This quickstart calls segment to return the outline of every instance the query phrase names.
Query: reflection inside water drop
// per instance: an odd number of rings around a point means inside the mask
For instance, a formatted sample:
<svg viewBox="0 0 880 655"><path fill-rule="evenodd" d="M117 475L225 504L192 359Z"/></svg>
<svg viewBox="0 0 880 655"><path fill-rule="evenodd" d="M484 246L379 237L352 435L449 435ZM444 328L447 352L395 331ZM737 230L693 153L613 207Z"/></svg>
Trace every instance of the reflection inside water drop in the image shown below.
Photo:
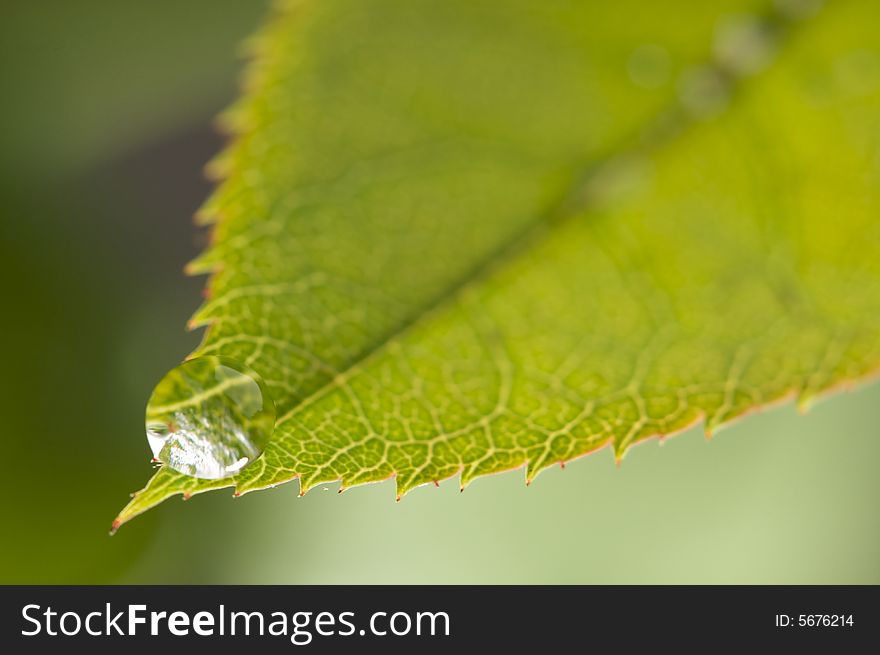
<svg viewBox="0 0 880 655"><path fill-rule="evenodd" d="M275 420L275 408L264 383L257 374L243 366L223 358L207 356L187 361L169 372L154 389L146 410L146 435L155 459L174 470L196 478L217 479L230 476L243 469L261 455L271 437Z"/></svg>

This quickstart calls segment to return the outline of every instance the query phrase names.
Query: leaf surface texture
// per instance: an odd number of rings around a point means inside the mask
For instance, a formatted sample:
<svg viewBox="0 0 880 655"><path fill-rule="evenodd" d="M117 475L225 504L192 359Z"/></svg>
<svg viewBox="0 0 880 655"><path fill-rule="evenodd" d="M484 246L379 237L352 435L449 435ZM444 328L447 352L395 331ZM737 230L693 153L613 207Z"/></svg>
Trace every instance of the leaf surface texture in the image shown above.
<svg viewBox="0 0 880 655"><path fill-rule="evenodd" d="M244 96L224 117L236 138L211 168L225 179L198 216L214 230L213 244L190 268L211 274L208 299L192 321L209 327L196 355L221 355L244 363L265 378L280 416L272 442L259 460L233 478L206 482L161 469L119 516L120 523L171 496L233 485L240 494L299 478L302 492L320 483L341 480L343 488L394 477L398 494L459 474L462 487L479 476L525 466L528 480L547 467L610 446L619 458L632 444L704 421L708 432L755 408L795 396L804 404L825 390L865 378L880 365L880 46L876 36L880 5L866 1L834 2L811 18L793 18L757 2L569 2L333 0L293 2L279 10L256 40Z"/></svg>

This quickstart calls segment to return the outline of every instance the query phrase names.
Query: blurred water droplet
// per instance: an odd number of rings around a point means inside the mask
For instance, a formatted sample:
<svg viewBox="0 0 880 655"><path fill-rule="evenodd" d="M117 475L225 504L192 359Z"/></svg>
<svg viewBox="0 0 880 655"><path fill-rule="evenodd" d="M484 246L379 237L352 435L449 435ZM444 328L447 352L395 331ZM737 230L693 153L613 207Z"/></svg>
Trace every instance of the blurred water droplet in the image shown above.
<svg viewBox="0 0 880 655"><path fill-rule="evenodd" d="M637 48L630 56L627 63L627 71L630 78L636 85L648 89L658 88L667 82L670 78L672 67L671 57L666 49L660 46L652 44L645 44Z"/></svg>
<svg viewBox="0 0 880 655"><path fill-rule="evenodd" d="M223 358L208 356L187 361L170 371L156 386L147 405L146 418L147 438L154 457L164 465L183 474L203 479L218 479L230 476L249 465L262 454L271 437L275 421L275 407L263 381L248 368Z"/></svg>
<svg viewBox="0 0 880 655"><path fill-rule="evenodd" d="M585 199L593 208L606 210L623 201L643 191L651 184L653 171L651 164L646 158L635 156L628 156L611 159L593 173L584 190Z"/></svg>
<svg viewBox="0 0 880 655"><path fill-rule="evenodd" d="M807 18L816 14L823 6L825 0L775 0L774 4L777 10L784 16L795 19Z"/></svg>
<svg viewBox="0 0 880 655"><path fill-rule="evenodd" d="M764 69L771 60L775 47L775 39L768 25L757 17L748 15L730 17L720 23L717 30L713 47L716 58L725 69L739 75L753 75Z"/></svg>
<svg viewBox="0 0 880 655"><path fill-rule="evenodd" d="M708 66L703 66L690 69L684 73L679 83L678 92L679 99L685 109L692 115L699 118L706 118L717 114L727 106L730 92L729 85L718 71Z"/></svg>

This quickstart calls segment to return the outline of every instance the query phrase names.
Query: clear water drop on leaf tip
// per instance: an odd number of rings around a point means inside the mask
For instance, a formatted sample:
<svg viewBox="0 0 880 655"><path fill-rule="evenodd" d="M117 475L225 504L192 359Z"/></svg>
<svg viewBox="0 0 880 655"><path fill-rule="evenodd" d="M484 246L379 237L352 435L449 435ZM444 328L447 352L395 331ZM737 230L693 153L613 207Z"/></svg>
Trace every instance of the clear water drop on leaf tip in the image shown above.
<svg viewBox="0 0 880 655"><path fill-rule="evenodd" d="M205 479L220 479L234 475L258 459L271 439L276 417L275 406L262 379L248 367L216 355L191 358L170 371L154 389L146 409L146 436L155 461L185 475Z"/></svg>

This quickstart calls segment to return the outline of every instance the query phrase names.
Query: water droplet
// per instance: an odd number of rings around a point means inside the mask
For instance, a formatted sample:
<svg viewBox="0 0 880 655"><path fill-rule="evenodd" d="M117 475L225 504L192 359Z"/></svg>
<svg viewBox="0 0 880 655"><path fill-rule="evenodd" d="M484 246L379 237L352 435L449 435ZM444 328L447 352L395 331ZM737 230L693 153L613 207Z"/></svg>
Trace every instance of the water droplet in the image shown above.
<svg viewBox="0 0 880 655"><path fill-rule="evenodd" d="M717 29L713 47L716 58L725 69L741 76L753 75L763 70L771 61L776 44L769 25L756 16L745 15L741 16L731 16L720 22Z"/></svg>
<svg viewBox="0 0 880 655"><path fill-rule="evenodd" d="M652 181L653 172L651 163L645 158L637 156L622 156L611 159L595 171L586 185L584 192L586 201L595 209L607 210L646 189Z"/></svg>
<svg viewBox="0 0 880 655"><path fill-rule="evenodd" d="M262 379L246 367L224 358L206 356L189 360L170 371L158 384L151 395L146 412L146 434L153 456L164 465L183 474L203 479L220 479L237 473L259 457L271 438L275 421L275 406Z"/></svg>
<svg viewBox="0 0 880 655"><path fill-rule="evenodd" d="M774 5L779 13L786 17L793 19L801 19L810 17L814 15L823 7L824 0L775 0Z"/></svg>
<svg viewBox="0 0 880 655"><path fill-rule="evenodd" d="M729 101L729 86L719 71L709 66L703 66L687 70L679 81L678 93L679 99L685 109L693 116L699 118L707 118L718 114L726 107Z"/></svg>

